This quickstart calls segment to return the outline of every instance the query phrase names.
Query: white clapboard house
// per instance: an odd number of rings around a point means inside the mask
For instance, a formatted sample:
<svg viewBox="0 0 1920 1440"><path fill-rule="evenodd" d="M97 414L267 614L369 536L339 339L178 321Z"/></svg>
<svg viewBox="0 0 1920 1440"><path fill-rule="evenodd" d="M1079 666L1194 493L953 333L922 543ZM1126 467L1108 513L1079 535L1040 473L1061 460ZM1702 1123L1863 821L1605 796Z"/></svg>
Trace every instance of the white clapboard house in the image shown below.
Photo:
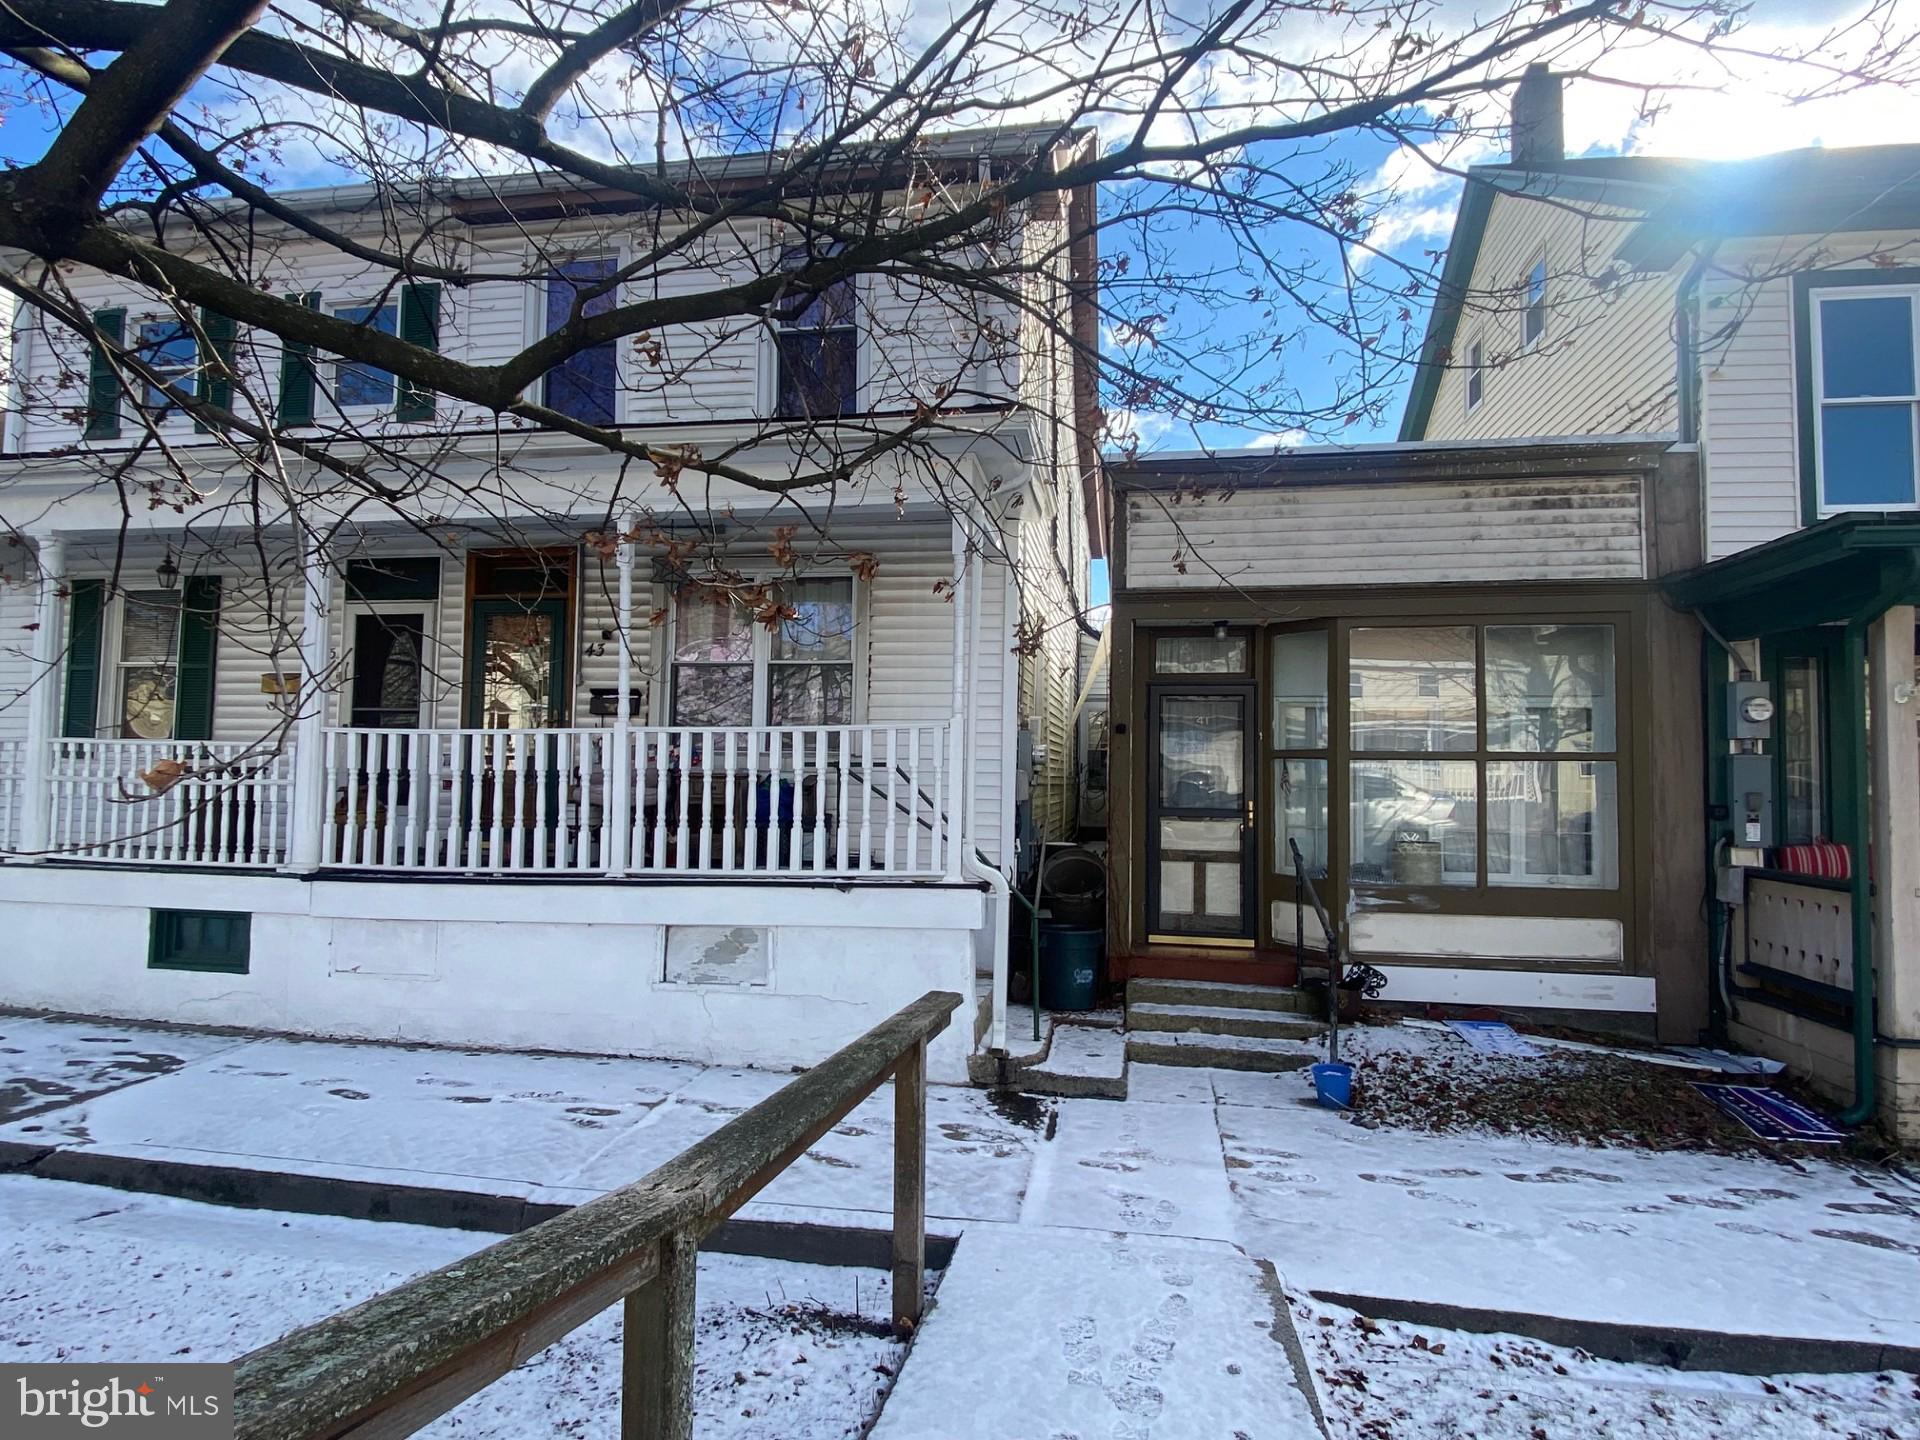
<svg viewBox="0 0 1920 1440"><path fill-rule="evenodd" d="M769 423L800 411L837 420L807 427L808 462L865 448L879 424L936 405L940 423L799 506L737 483L621 462L596 445L417 391L382 371L295 351L212 318L202 329L287 441L311 438L393 480L394 493L354 492L285 443L250 464L30 310L15 317L0 512L13 540L0 562L0 1005L338 1035L652 1054L726 1063L808 1064L930 988L978 997L932 1053L934 1078L962 1080L969 1049L999 1040L1015 833L1058 836L1070 825L1078 610L1104 522L1088 374L1068 336L1093 333L1093 243L1066 238L1092 194L1014 213L993 243L1024 272L1025 301L948 293L902 268L767 315L674 326L575 358L536 383L545 404L652 444L694 447L750 473L791 474L793 442L768 440ZM466 285L410 283L288 229L249 232L256 282L478 364L503 360L546 332L580 290L659 246L686 217L628 210L529 177L455 184L401 225L389 196L353 188L297 193L287 203L347 235L507 279ZM58 275L17 254L3 259L25 284L57 287L178 383L234 393L160 294L99 273ZM895 207L959 203L1004 166L1065 163L1081 140L1002 132L949 136L922 149ZM784 263L780 226L736 221L624 279L618 295L666 296ZM729 161L701 178L717 192L752 163Z"/></svg>

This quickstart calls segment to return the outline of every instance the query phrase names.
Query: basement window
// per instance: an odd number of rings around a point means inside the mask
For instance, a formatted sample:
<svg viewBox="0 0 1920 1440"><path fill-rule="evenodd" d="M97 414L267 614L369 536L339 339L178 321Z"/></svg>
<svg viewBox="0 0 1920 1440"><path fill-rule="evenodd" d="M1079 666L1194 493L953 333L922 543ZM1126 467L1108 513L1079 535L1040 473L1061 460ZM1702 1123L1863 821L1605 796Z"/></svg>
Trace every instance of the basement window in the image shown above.
<svg viewBox="0 0 1920 1440"><path fill-rule="evenodd" d="M154 909L151 913L148 968L243 974L249 973L251 915L247 912Z"/></svg>

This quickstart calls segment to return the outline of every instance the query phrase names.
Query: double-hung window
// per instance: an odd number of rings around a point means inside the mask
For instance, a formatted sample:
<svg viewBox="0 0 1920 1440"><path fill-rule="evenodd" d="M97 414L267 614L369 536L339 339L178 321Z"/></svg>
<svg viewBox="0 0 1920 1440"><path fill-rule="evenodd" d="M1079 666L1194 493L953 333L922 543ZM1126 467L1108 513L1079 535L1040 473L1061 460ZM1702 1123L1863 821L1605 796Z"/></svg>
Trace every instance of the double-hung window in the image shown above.
<svg viewBox="0 0 1920 1440"><path fill-rule="evenodd" d="M141 323L138 339L138 354L154 373L159 383L150 380L144 387L143 404L158 419L165 418L176 406L162 386L169 386L190 396L194 394L198 365L197 346L191 329L176 318Z"/></svg>
<svg viewBox="0 0 1920 1440"><path fill-rule="evenodd" d="M1542 254L1528 271L1524 287L1524 305L1522 321L1522 346L1531 345L1544 336L1547 326L1547 259Z"/></svg>
<svg viewBox="0 0 1920 1440"><path fill-rule="evenodd" d="M116 733L121 739L168 739L174 735L178 677L177 668L182 608L179 594L163 591L129 592L122 601L114 684Z"/></svg>
<svg viewBox="0 0 1920 1440"><path fill-rule="evenodd" d="M1920 286L1817 289L1811 293L1813 410L1819 510L1825 512L1913 508L1920 496L1916 470L1920 449L1920 363L1915 350L1920 329Z"/></svg>
<svg viewBox="0 0 1920 1440"><path fill-rule="evenodd" d="M341 359L335 362L335 399L340 409L347 410L359 407L386 407L394 404L395 382L392 373L360 362ZM335 306L332 313L337 318L388 335L397 334L397 305L393 303Z"/></svg>
<svg viewBox="0 0 1920 1440"><path fill-rule="evenodd" d="M777 412L781 418L814 418L844 415L858 410L858 350L854 282L843 278L814 290L795 288L775 308L778 347ZM797 272L821 256L802 245L783 252L782 270Z"/></svg>
<svg viewBox="0 0 1920 1440"><path fill-rule="evenodd" d="M617 348L610 342L580 350L547 372L544 383L544 405L569 417L598 427L617 424ZM545 333L550 335L573 319L577 305L584 317L611 312L616 303L616 286L589 296L581 304L581 293L603 285L616 273L616 261L609 256L570 260L554 266L545 283L544 304Z"/></svg>
<svg viewBox="0 0 1920 1440"><path fill-rule="evenodd" d="M729 591L694 586L682 591L675 603L671 714L673 724L726 726L771 725L840 725L854 723L855 653L854 583L851 577L791 580L773 588L772 601L782 612L773 624L765 624Z"/></svg>

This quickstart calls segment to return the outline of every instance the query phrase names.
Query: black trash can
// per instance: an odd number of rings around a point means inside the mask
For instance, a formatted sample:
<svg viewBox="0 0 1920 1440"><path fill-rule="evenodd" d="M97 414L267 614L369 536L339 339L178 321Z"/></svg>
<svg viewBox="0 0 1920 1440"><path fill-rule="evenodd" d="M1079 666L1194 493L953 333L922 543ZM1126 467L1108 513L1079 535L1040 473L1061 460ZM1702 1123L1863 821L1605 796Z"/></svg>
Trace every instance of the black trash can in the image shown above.
<svg viewBox="0 0 1920 1440"><path fill-rule="evenodd" d="M1043 1008L1056 1011L1090 1011L1096 1003L1100 965L1104 946L1104 928L1043 925L1040 934L1040 1000Z"/></svg>

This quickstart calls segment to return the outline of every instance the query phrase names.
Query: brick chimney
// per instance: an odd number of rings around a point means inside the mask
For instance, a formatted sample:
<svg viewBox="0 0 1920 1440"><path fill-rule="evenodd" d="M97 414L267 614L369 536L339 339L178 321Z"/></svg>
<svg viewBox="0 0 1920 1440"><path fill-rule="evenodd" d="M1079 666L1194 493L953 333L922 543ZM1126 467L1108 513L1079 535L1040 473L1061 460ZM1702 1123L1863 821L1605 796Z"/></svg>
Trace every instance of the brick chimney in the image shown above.
<svg viewBox="0 0 1920 1440"><path fill-rule="evenodd" d="M1535 63L1528 66L1514 94L1511 117L1510 161L1517 166L1551 165L1565 159L1565 151L1561 77L1553 73L1545 63Z"/></svg>

